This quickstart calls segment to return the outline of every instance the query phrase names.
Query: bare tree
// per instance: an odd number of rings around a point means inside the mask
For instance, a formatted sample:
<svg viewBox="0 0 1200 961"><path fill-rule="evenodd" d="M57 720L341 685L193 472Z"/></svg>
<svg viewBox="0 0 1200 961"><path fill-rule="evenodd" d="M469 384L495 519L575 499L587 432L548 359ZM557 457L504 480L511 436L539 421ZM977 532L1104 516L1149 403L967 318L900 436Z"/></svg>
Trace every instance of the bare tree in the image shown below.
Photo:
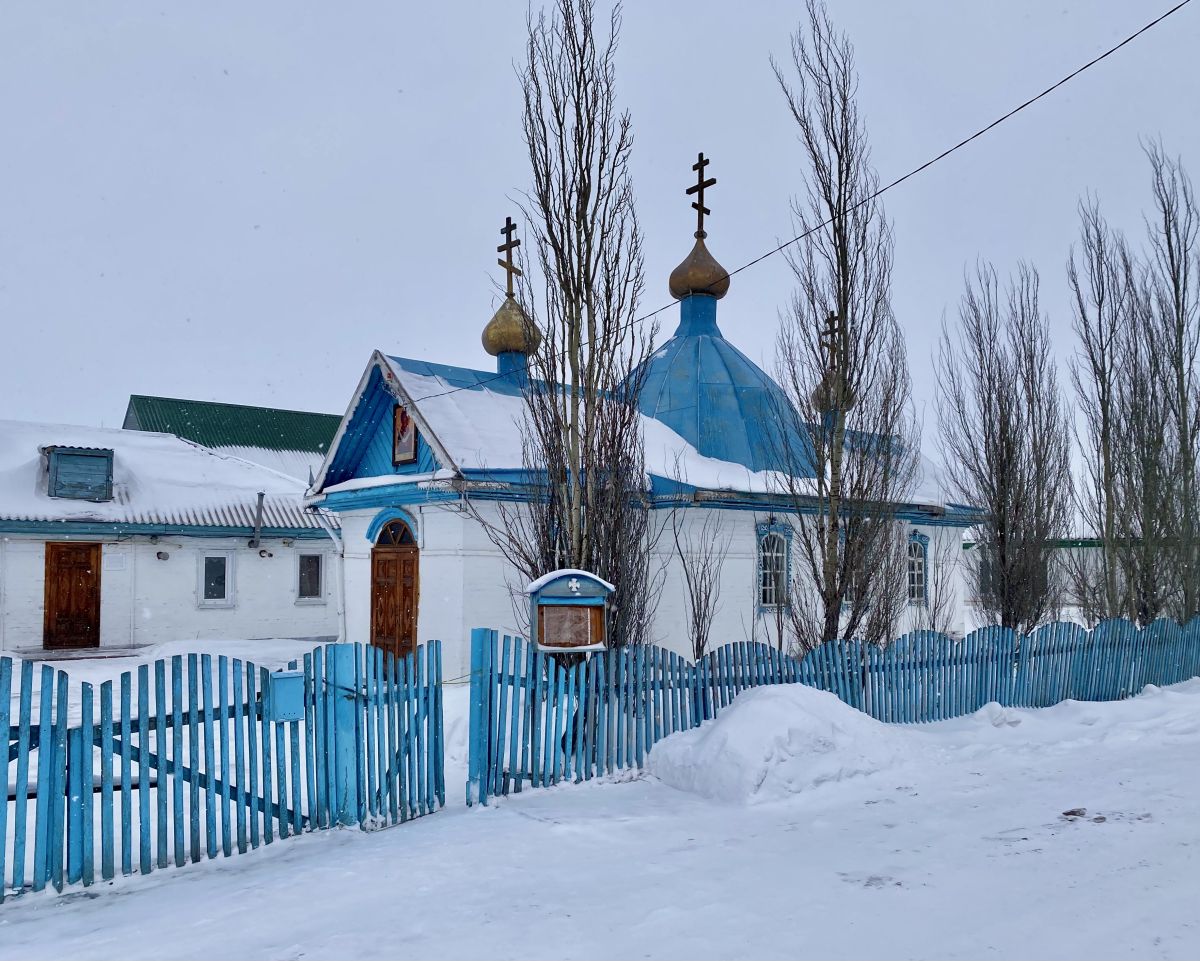
<svg viewBox="0 0 1200 961"><path fill-rule="evenodd" d="M698 661L708 650L713 622L720 609L721 576L724 562L729 550L731 539L723 530L721 511L707 508L698 526L695 522L693 510L671 510L669 519L675 555L678 559L683 583L685 608L693 659Z"/></svg>
<svg viewBox="0 0 1200 961"><path fill-rule="evenodd" d="M1148 283L1153 316L1153 336L1147 347L1160 357L1166 368L1165 398L1169 415L1170 433L1163 439L1172 445L1175 463L1175 508L1174 567L1179 589L1171 610L1183 622L1200 613L1200 506L1197 502L1200 443L1200 405L1198 401L1197 360L1200 349L1200 307L1196 287L1200 264L1200 219L1191 182L1180 161L1167 156L1161 143L1153 142L1145 146L1152 173L1153 210L1147 221L1148 243Z"/></svg>
<svg viewBox="0 0 1200 961"><path fill-rule="evenodd" d="M612 582L618 590L609 625L609 639L617 645L644 641L653 616L655 585L650 566L651 539L643 444L637 405L643 361L651 354L655 329L634 324L643 287L643 255L629 163L633 142L630 115L617 108L615 66L621 19L620 6L613 9L606 34L597 31L593 0L558 0L552 14L529 15L525 64L518 71L522 95L524 136L531 164L532 185L522 206L533 237L533 262L541 281L539 298L527 276L521 282L521 297L530 320L543 334L540 350L530 359L522 429L526 500L498 505L496 520L475 511L488 534L522 576L532 579L555 568L587 569Z"/></svg>
<svg viewBox="0 0 1200 961"><path fill-rule="evenodd" d="M1058 613L1062 581L1051 574L1056 552L1053 541L1063 536L1070 515L1071 491L1069 432L1050 347L1049 324L1038 305L1038 275L1030 266L1021 263L1002 301L995 269L981 263L973 280L967 276L957 336L944 325L937 367L939 389L938 410L943 457L951 485L963 502L975 506L984 517L977 527L973 573L981 609L992 621L1025 632Z"/></svg>
<svg viewBox="0 0 1200 961"><path fill-rule="evenodd" d="M1094 198L1079 205L1081 224L1079 254L1073 248L1066 265L1073 306L1072 326L1079 344L1070 365L1077 406L1076 439L1082 453L1083 481L1076 486L1076 507L1082 520L1101 542L1100 554L1075 548L1066 555L1067 574L1074 597L1088 623L1127 613L1128 605L1118 558L1118 527L1124 523L1120 511L1121 460L1124 449L1120 431L1121 412L1116 405L1127 371L1122 370L1126 339L1133 323L1135 280L1130 253L1123 238L1109 229Z"/></svg>
<svg viewBox="0 0 1200 961"><path fill-rule="evenodd" d="M788 257L797 285L777 339L777 378L791 403L778 410L776 428L788 497L792 502L798 559L791 611L795 641L804 650L840 636L862 636L875 641L889 640L895 630L893 598L903 583L903 545L898 543L895 507L909 495L915 475L918 443L911 408L906 346L891 309L892 232L876 196L879 184L871 164L866 127L856 108L857 78L852 44L832 26L821 0L807 0L807 17L792 38L790 72L773 60L775 74L797 127L804 160L805 197L793 201L793 214L803 239Z"/></svg>
<svg viewBox="0 0 1200 961"><path fill-rule="evenodd" d="M1176 551L1179 490L1177 448L1171 441L1172 428L1169 398L1170 360L1159 346L1159 319L1155 313L1148 272L1132 266L1130 319L1121 339L1121 376L1116 394L1116 498L1118 522L1113 537L1124 592L1125 615L1146 625L1179 603L1179 573Z"/></svg>
<svg viewBox="0 0 1200 961"><path fill-rule="evenodd" d="M1200 312L1195 291L1200 223L1191 183L1180 162L1167 156L1160 143L1145 146L1151 169L1153 208L1146 220L1147 246L1144 255L1133 252L1123 237L1106 226L1094 201L1082 207L1082 272L1072 256L1067 271L1075 296L1075 328L1080 345L1073 375L1084 424L1080 439L1085 465L1084 483L1080 487L1080 511L1100 543L1100 552L1079 550L1071 558L1073 587L1088 621L1122 613L1144 624L1167 612L1184 621L1195 615L1200 601L1200 518L1198 464L1200 437L1197 362L1200 351Z"/></svg>

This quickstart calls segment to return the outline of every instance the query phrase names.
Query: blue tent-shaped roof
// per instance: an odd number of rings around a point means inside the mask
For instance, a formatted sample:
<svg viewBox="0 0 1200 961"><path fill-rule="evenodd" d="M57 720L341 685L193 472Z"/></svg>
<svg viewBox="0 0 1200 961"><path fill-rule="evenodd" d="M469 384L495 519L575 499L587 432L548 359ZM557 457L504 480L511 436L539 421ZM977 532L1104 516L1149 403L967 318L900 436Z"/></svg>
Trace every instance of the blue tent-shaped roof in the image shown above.
<svg viewBox="0 0 1200 961"><path fill-rule="evenodd" d="M811 447L803 434L796 430L793 410L783 390L762 370L722 336L716 322L716 297L695 293L680 300L681 321L673 336L645 362L643 384L639 401L641 411L667 425L705 456L746 466L752 470L790 470L797 476L812 476Z"/></svg>

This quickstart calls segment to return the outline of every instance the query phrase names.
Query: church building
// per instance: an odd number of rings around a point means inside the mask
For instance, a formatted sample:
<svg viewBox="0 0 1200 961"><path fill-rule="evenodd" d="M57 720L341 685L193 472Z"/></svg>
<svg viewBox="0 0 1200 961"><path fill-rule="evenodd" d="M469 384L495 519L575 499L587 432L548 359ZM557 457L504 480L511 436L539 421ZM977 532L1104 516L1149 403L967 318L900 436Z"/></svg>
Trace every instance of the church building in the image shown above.
<svg viewBox="0 0 1200 961"><path fill-rule="evenodd" d="M476 626L523 634L522 609L513 596L515 574L475 517L521 497L523 384L528 357L537 347L537 336L510 292L482 333L485 349L496 358L496 371L485 371L394 356L378 350L371 356L308 495L308 504L337 515L341 538L345 637L364 639L401 654L430 638L442 640L447 678L468 672L470 630ZM713 645L751 639L776 644L790 598L795 547L787 517L795 502L780 493L772 413L788 400L779 386L721 333L717 318L718 302L730 291L730 277L707 250L702 222L691 252L670 276L669 289L679 303L679 327L648 359L639 405L652 504L664 522L669 511L694 537L716 531L727 546L721 568L721 602L712 627ZM910 626L917 626L933 580L948 581L935 566L956 559L970 514L919 488L915 503L897 505L897 519L908 528ZM658 539L654 568L666 571L654 621L652 641L690 657L683 579L673 537ZM961 630L964 578L956 576L951 587Z"/></svg>

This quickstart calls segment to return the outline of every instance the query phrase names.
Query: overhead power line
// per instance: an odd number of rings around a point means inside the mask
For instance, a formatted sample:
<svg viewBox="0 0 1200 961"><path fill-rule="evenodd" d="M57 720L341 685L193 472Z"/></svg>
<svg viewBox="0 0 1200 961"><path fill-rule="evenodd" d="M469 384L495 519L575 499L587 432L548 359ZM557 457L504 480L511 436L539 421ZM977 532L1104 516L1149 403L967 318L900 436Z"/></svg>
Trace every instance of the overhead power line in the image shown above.
<svg viewBox="0 0 1200 961"><path fill-rule="evenodd" d="M865 197L848 209L853 210L874 200L908 180L923 172L1020 113L1112 55L1189 4L1192 0L1182 0L1163 13L1100 54L1077 68L1062 78L950 147ZM783 251L817 231L829 225L832 221L828 219L819 223L727 273L723 279L732 277ZM432 399L475 388L487 383L511 376L511 371L478 381L469 387L456 387L412 399L414 403ZM622 328L629 328L647 321L673 306L671 302L626 323ZM581 346L590 342L582 341ZM529 363L524 369L529 371Z"/></svg>

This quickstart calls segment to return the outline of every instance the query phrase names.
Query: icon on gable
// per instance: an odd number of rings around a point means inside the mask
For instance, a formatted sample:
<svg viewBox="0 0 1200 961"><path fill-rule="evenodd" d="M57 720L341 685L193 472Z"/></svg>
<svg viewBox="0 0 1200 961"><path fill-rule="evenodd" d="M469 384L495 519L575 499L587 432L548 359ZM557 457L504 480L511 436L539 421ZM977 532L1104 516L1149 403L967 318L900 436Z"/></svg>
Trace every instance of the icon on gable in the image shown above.
<svg viewBox="0 0 1200 961"><path fill-rule="evenodd" d="M397 466L414 462L417 455L417 432L415 424L405 405L398 404L394 407L393 420L393 464Z"/></svg>

